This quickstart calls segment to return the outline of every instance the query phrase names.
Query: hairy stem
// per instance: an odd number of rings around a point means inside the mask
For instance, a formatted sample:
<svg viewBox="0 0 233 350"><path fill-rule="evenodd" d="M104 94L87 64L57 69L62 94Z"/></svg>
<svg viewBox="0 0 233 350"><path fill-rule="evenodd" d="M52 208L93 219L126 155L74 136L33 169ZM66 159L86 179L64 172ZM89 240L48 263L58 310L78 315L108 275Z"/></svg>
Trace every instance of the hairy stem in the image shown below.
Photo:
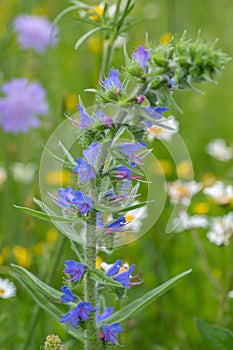
<svg viewBox="0 0 233 350"><path fill-rule="evenodd" d="M96 263L96 212L93 210L89 212L88 219L88 225L86 235L85 260L85 265L91 269L95 269ZM86 339L84 347L85 350L95 350L97 345L98 338L97 337L97 333L95 315L86 321ZM86 275L84 287L85 295L85 301L90 303L92 306L96 307L96 302L97 296L96 289L96 285L95 281L91 279Z"/></svg>

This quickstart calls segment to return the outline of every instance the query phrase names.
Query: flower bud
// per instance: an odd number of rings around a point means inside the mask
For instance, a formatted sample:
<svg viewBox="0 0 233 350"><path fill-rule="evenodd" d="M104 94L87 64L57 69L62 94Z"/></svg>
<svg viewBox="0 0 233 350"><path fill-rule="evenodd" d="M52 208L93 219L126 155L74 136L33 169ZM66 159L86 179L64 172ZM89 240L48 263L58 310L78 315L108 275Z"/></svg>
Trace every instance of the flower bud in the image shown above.
<svg viewBox="0 0 233 350"><path fill-rule="evenodd" d="M44 345L44 350L63 350L64 348L60 339L57 335L51 334L46 337L46 341Z"/></svg>

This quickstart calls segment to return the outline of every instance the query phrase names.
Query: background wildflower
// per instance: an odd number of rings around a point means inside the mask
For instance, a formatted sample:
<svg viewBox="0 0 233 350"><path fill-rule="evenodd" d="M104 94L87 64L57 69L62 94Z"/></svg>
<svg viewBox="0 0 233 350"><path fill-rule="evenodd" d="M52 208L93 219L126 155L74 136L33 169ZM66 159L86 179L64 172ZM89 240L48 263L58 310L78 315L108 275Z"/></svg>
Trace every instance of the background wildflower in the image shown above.
<svg viewBox="0 0 233 350"><path fill-rule="evenodd" d="M15 296L16 294L16 288L13 282L11 282L7 279L0 278L0 298L5 299L7 299Z"/></svg>
<svg viewBox="0 0 233 350"><path fill-rule="evenodd" d="M229 147L228 148L224 139L215 139L207 145L206 150L207 153L214 158L215 158L221 161L228 161L233 158L233 148Z"/></svg>
<svg viewBox="0 0 233 350"><path fill-rule="evenodd" d="M39 115L45 115L48 111L48 107L47 103L45 99L46 95L45 91L42 87L38 82L34 82L30 83L24 78L20 79L14 79L2 85L2 91L6 96L0 98L0 123L2 127L5 132L10 132L16 134L20 132L26 133L32 128L37 128L40 123L37 117Z"/></svg>
<svg viewBox="0 0 233 350"><path fill-rule="evenodd" d="M44 17L38 16L31 16L26 14L22 14L15 18L13 25L15 30L17 34L17 40L19 44L22 49L26 49L33 48L37 53L42 53L50 46L56 46L58 39L57 41L58 28L53 26L49 21L49 20Z"/></svg>

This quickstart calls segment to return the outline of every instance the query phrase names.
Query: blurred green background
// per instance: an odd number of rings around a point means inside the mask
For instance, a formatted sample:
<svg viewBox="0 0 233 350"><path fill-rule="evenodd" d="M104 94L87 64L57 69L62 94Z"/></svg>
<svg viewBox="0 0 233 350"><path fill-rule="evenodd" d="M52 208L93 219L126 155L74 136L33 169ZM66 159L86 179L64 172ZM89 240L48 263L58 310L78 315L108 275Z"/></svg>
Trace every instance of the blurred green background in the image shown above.
<svg viewBox="0 0 233 350"><path fill-rule="evenodd" d="M12 28L12 22L15 16L23 13L47 16L52 21L60 11L69 5L69 1L61 0L54 1L50 0L1 0L0 5L1 64L0 73L1 84L16 77L26 77L30 80L38 80L47 91L47 97L49 104L49 114L42 118L41 128L31 131L26 135L20 134L15 136L1 132L0 166L6 168L8 173L7 181L0 185L1 214L0 231L1 242L0 261L0 275L7 278L10 262L17 263L27 268L45 281L50 281L53 286L60 288L62 281L63 260L71 257L68 241L63 244L61 236L52 225L27 216L13 208L13 204L33 206L32 197L40 197L38 175L40 158L43 151L43 146L53 131L64 119L64 112L71 113L76 112L76 96L80 94L87 107L94 103L93 95L84 93L84 89L97 86L101 55L98 36L93 37L81 46L78 52L74 50L75 41L89 28L84 25L77 26L72 13L59 23L60 31L59 44L42 55L38 55L31 50L23 51L19 49ZM214 288L204 273L202 262L189 232L165 234L165 227L171 209L168 201L161 217L152 229L142 238L131 244L116 250L113 257L100 256L110 262L120 257L125 261L136 264L138 271L142 271L143 284L130 290L127 302L188 268L193 267L193 273L181 283L125 324L121 342L129 350L182 350L205 349L193 319L197 317L211 323L216 323L233 329L233 301L229 300L222 316L220 309L224 298ZM203 95L192 92L179 92L175 97L183 113L172 111L180 123L180 132L190 153L194 168L195 180L200 181L206 173L213 173L217 179L226 178L228 182L232 182L232 164L221 163L209 157L205 152L206 144L216 138L224 138L228 144L233 144L233 112L232 93L233 67L231 61L216 86L207 84L198 87L203 91ZM217 45L232 58L233 51L232 41L233 29L233 0L173 0L137 1L132 15L137 18L145 18L144 22L128 32L128 52L143 43L146 31L153 42L159 43L167 32L180 35L186 30L190 38L194 39L200 29L203 39L213 41L219 39ZM37 312L37 307L21 286L17 284L17 297L7 300L1 300L0 329L0 346L2 350L14 349L27 350L40 349L49 333L57 333L70 350L80 348L71 341L66 342L68 338L61 326L53 321L42 311ZM205 232L200 230L199 235L209 261L212 276L226 289L233 262L232 245L224 247L216 247L207 240ZM12 177L12 165L16 162L27 164L31 162L35 164L36 170L32 181L27 184ZM120 67L123 62L123 51L119 48L114 55L113 67ZM159 143L154 141L155 155L160 159L165 160L167 155ZM176 178L175 168L167 172L170 181ZM56 177L53 173L48 180L48 185L56 185ZM218 212L219 208L212 208L212 215ZM54 271L52 262L58 257ZM87 2L96 6L96 0Z"/></svg>

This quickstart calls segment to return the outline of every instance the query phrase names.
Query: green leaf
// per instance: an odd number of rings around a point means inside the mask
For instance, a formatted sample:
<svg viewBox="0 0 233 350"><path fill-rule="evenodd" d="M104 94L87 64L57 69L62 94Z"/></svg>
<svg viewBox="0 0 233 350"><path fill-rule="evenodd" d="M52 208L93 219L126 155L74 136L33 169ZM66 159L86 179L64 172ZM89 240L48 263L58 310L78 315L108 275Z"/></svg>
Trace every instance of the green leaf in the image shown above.
<svg viewBox="0 0 233 350"><path fill-rule="evenodd" d="M114 288L123 288L122 284L107 276L103 271L99 270L95 269L97 270L90 270L88 273L89 277L97 282L108 286Z"/></svg>
<svg viewBox="0 0 233 350"><path fill-rule="evenodd" d="M97 27L88 32L78 39L75 45L75 50L77 50L82 43L88 39L86 38L88 38L93 34L99 31L105 30L109 28L106 26L100 26L102 27Z"/></svg>
<svg viewBox="0 0 233 350"><path fill-rule="evenodd" d="M120 210L119 209L119 213L127 212L133 210L134 210L138 208L143 207L152 202L155 202L153 201L148 201L146 202L142 202L129 207L124 208Z"/></svg>
<svg viewBox="0 0 233 350"><path fill-rule="evenodd" d="M45 146L45 149L52 157L53 158L63 165L64 167L65 165L68 169L72 169L75 167L73 166L77 164L75 163L69 162L59 157L53 153L47 148Z"/></svg>
<svg viewBox="0 0 233 350"><path fill-rule="evenodd" d="M61 217L63 216L50 215L46 213L41 212L30 208L14 205L15 208L19 209L25 213L34 217L36 217L42 220L49 221L54 220L52 221L63 222L69 223L75 221L69 218Z"/></svg>
<svg viewBox="0 0 233 350"><path fill-rule="evenodd" d="M38 305L58 322L60 322L61 314L62 316L62 311L56 306L47 299L46 296L37 289L33 289L26 281L24 278L23 281L21 276L18 272L14 271L11 271L13 272L10 272L13 277L19 281L19 282L28 293L36 302ZM73 337L83 342L85 341L84 335L83 331L78 330L76 329L68 328L67 329L65 324L61 323L62 326L66 329L67 333L71 334Z"/></svg>
<svg viewBox="0 0 233 350"><path fill-rule="evenodd" d="M142 296L124 307L120 310L115 313L111 316L105 321L102 322L102 325L106 324L111 324L116 322L120 322L130 317L137 312L152 302L171 288L183 279L187 274L191 273L192 270L190 269L174 277L168 281L152 290Z"/></svg>
<svg viewBox="0 0 233 350"><path fill-rule="evenodd" d="M207 348L205 349L216 350L232 350L233 348L233 333L228 329L215 325L207 323L197 318L195 321L199 331L202 337Z"/></svg>
<svg viewBox="0 0 233 350"><path fill-rule="evenodd" d="M68 159L70 163L72 163L75 167L77 164L75 160L71 154L67 149L62 143L63 142L59 141L58 144L62 149L64 153Z"/></svg>

